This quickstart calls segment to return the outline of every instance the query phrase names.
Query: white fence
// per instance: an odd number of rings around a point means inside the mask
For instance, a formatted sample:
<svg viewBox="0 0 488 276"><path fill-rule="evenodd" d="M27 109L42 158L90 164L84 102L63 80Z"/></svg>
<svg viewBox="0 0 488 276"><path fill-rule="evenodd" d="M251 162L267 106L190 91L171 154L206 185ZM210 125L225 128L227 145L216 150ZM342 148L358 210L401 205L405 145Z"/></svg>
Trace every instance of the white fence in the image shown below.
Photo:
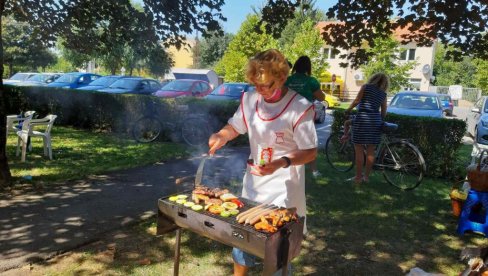
<svg viewBox="0 0 488 276"><path fill-rule="evenodd" d="M477 88L472 88L462 87L462 99L471 102L475 102L480 98L482 94L482 90ZM449 86L430 86L430 87L429 91L432 92L442 94L449 94Z"/></svg>

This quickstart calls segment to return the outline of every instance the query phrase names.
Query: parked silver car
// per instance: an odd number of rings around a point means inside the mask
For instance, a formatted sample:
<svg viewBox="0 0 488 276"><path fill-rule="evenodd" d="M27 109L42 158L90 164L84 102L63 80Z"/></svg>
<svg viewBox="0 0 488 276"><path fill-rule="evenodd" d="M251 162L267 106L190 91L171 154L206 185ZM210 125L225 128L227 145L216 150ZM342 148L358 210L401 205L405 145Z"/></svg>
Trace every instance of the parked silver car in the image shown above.
<svg viewBox="0 0 488 276"><path fill-rule="evenodd" d="M20 72L15 74L8 79L3 79L3 83L4 85L7 84L9 85L25 81L29 78L35 75L38 75L39 73L30 72L26 72L24 73Z"/></svg>
<svg viewBox="0 0 488 276"><path fill-rule="evenodd" d="M54 81L59 78L62 74L63 73L40 73L42 74L37 74L32 76L25 81L14 83L11 85L20 86L46 86Z"/></svg>
<svg viewBox="0 0 488 276"><path fill-rule="evenodd" d="M468 129L468 133L472 135L478 143L483 144L488 144L488 96L484 96L479 99L471 110L467 117Z"/></svg>

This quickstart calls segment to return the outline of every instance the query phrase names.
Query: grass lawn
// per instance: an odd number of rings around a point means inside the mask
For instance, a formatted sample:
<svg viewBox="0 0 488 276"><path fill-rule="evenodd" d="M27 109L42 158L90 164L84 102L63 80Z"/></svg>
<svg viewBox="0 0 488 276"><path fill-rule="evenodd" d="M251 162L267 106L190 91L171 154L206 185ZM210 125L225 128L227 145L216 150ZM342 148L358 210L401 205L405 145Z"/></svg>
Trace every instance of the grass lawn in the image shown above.
<svg viewBox="0 0 488 276"><path fill-rule="evenodd" d="M340 102L342 103L338 106L334 108L336 109L346 109L350 106L351 102L350 101L348 102Z"/></svg>
<svg viewBox="0 0 488 276"><path fill-rule="evenodd" d="M402 192L387 184L380 174L373 175L368 184L359 189L354 189L351 183L343 182L353 174L344 174L338 173L330 169L321 154L318 161L324 177L315 181L308 175L307 185L308 223L309 232L303 245L301 254L294 262L294 275L404 275L412 268L417 266L427 271L441 273L448 275L459 275L466 265L458 257L464 247L470 245L474 246L487 245L485 237L471 233L464 236L456 235L457 219L451 215L451 203L448 196L452 182L435 179L426 179L416 191ZM116 233L111 233L99 242L41 264L14 271L12 275L26 271L34 275L171 275L173 263L174 232L161 237L155 237L155 220L150 220L134 227L122 229ZM182 239L180 275L232 275L230 248L184 230ZM115 243L115 254L107 249L111 243ZM260 275L260 267L252 270L251 275Z"/></svg>
<svg viewBox="0 0 488 276"><path fill-rule="evenodd" d="M20 156L15 156L17 141L16 135L9 135L7 146L7 153L10 169L16 183L25 182L24 176L31 175L34 182L50 182L80 178L88 175L104 173L115 170L123 169L150 164L163 160L185 156L185 147L169 143L156 143L140 144L132 140L119 138L102 133L96 133L59 126L55 126L52 131L53 161L43 156L43 146L41 138L32 138L33 150L27 154L25 163L20 162Z"/></svg>

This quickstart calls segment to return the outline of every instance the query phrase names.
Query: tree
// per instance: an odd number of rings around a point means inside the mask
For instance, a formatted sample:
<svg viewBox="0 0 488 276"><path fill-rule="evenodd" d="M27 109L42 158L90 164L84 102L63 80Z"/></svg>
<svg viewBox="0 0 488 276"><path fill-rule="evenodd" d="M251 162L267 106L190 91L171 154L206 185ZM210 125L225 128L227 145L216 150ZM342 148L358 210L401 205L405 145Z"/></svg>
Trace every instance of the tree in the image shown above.
<svg viewBox="0 0 488 276"><path fill-rule="evenodd" d="M150 73L155 76L162 77L169 72L174 63L171 57L160 44L154 48L150 50L148 57L146 57L145 61L145 65L149 70Z"/></svg>
<svg viewBox="0 0 488 276"><path fill-rule="evenodd" d="M374 41L374 46L370 48L366 48L367 53L370 58L368 62L361 67L367 79L375 73L384 73L389 76L390 82L389 93L394 93L409 85L408 78L408 72L415 67L416 62L399 62L399 54L402 50L400 48L400 43L392 37L388 38L376 38Z"/></svg>
<svg viewBox="0 0 488 276"><path fill-rule="evenodd" d="M69 72L77 70L75 69L77 68L70 63L72 62L70 62L61 55L57 57L57 62L54 64L46 68L46 71L51 72Z"/></svg>
<svg viewBox="0 0 488 276"><path fill-rule="evenodd" d="M435 58L434 62L433 73L435 77L434 84L438 86L461 85L467 87L475 87L475 82L473 77L475 74L477 69L474 60L468 56L464 56L461 61L454 61L447 58L446 55L447 49L442 45L437 45L435 51Z"/></svg>
<svg viewBox="0 0 488 276"><path fill-rule="evenodd" d="M143 12L135 9L130 0L109 0L105 1L91 0L55 0L34 0L10 1L0 0L0 24L5 16L12 15L19 21L29 23L33 28L32 35L52 47L58 37L63 37L69 49L76 49L82 53L89 53L91 48L97 49L101 44L110 45L111 39L115 37L122 37L131 42L132 36L125 28L128 21L136 19L152 25L156 35L147 37L143 44L149 45L164 41L165 46L174 45L179 48L184 44L184 36L197 30L206 37L208 32L220 29L219 20L225 20L220 10L225 0L184 0L162 1L142 0L144 8ZM8 184L11 178L6 155L5 122L0 127L0 187ZM5 119L5 93L2 85L0 89L0 117ZM0 31L0 60L4 65L4 52L2 34ZM96 32L102 30L104 35L96 36ZM3 75L3 66L0 66L0 74Z"/></svg>
<svg viewBox="0 0 488 276"><path fill-rule="evenodd" d="M21 69L25 71L29 71L34 70L40 67L44 68L56 62L56 56L34 35L33 28L28 24L24 22L19 22L11 17L7 17L2 23L2 29L4 44L4 61L8 66L9 70L9 74L13 74L15 70L13 68Z"/></svg>
<svg viewBox="0 0 488 276"><path fill-rule="evenodd" d="M192 48L193 54L196 58L195 65L194 63L195 68L212 68L223 56L234 36L233 34L226 33L223 35L216 33L212 33L210 37L204 38L198 42L198 53L194 52L197 50L197 46Z"/></svg>
<svg viewBox="0 0 488 276"><path fill-rule="evenodd" d="M272 48L277 48L277 41L264 32L264 26L260 22L258 15L248 15L235 36L229 45L224 55L215 67L215 71L220 75L224 76L225 81L232 82L240 82L245 81L245 66L249 58L253 57L256 53ZM259 28L261 29L261 34L255 31Z"/></svg>
<svg viewBox="0 0 488 276"><path fill-rule="evenodd" d="M318 22L326 19L325 14L320 10L315 7L316 0L302 0L299 7L295 12L295 17L288 22L283 30L280 34L278 41L280 48L284 48L286 44L287 45L292 44L296 36L296 34L300 32L301 25L307 20L311 20L313 22Z"/></svg>
<svg viewBox="0 0 488 276"><path fill-rule="evenodd" d="M292 43L290 44L284 45L283 53L291 63L295 62L299 57L303 55L307 55L311 59L312 65L312 75L316 77L316 78L320 78L321 74L327 69L328 65L325 58L322 54L321 50L325 42L321 38L320 31L315 27L315 23L310 19L308 19L303 22L298 30Z"/></svg>
<svg viewBox="0 0 488 276"><path fill-rule="evenodd" d="M403 35L404 43L415 41L420 46L430 46L435 38L445 45L453 45L455 50L448 52L448 57L458 58L469 55L488 60L488 38L486 34L488 30L488 9L486 0L395 0L389 1L379 0L361 1L339 0L326 13L327 17L336 19L342 23L329 25L324 30L323 37L327 44L335 48L348 49L358 49L342 56L351 60L352 65L356 67L368 61L368 53L363 46L368 45L372 48L376 37L388 38L398 27L407 28L410 32ZM294 12L300 0L282 0L280 1L269 1L263 10L263 21L270 22L268 31L278 37L289 19L294 17ZM397 20L392 20L395 16Z"/></svg>
<svg viewBox="0 0 488 276"><path fill-rule="evenodd" d="M485 60L479 59L475 61L477 68L476 75L475 73L474 79L475 87L482 89L484 95L488 95L488 73L487 75L488 69L488 60Z"/></svg>
<svg viewBox="0 0 488 276"><path fill-rule="evenodd" d="M64 42L63 44L62 39L58 39L57 45L60 53L61 53L61 57L71 64L71 68L75 71L75 68L81 68L86 66L86 62L92 59L93 59L93 57L87 54L81 53L77 51L74 48L74 50L64 47Z"/></svg>

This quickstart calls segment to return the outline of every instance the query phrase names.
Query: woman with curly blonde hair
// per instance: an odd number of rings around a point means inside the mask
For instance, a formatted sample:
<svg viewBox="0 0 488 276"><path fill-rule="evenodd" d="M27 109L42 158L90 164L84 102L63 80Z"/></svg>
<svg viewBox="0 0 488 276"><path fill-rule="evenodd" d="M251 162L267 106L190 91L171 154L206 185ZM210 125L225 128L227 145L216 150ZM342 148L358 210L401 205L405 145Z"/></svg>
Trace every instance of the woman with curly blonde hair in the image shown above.
<svg viewBox="0 0 488 276"><path fill-rule="evenodd" d="M313 122L314 112L312 105L309 101L284 85L290 69L286 59L279 51L273 49L259 53L248 62L246 73L247 80L256 87L256 92L243 93L239 107L226 126L209 138L209 154L213 154L231 140L235 138L240 134L248 134L251 152L250 159L243 181L242 197L258 202L290 208L296 206L298 215L306 216L305 189L305 164L315 159L317 152L317 137ZM245 275L250 267L255 266L255 257L234 247L233 251L234 267L234 275Z"/></svg>
<svg viewBox="0 0 488 276"><path fill-rule="evenodd" d="M370 77L367 83L362 86L356 98L346 111L347 115L350 111L357 106L357 113L353 120L348 122L352 127L352 140L355 150L356 175L351 180L357 185L364 183L368 183L370 174L374 163L374 153L376 146L381 142L381 127L385 118L387 109L387 93L389 86L389 79L387 75L383 73L377 73ZM364 147L366 150L366 157L364 154ZM364 167L364 175L363 172L363 165Z"/></svg>

